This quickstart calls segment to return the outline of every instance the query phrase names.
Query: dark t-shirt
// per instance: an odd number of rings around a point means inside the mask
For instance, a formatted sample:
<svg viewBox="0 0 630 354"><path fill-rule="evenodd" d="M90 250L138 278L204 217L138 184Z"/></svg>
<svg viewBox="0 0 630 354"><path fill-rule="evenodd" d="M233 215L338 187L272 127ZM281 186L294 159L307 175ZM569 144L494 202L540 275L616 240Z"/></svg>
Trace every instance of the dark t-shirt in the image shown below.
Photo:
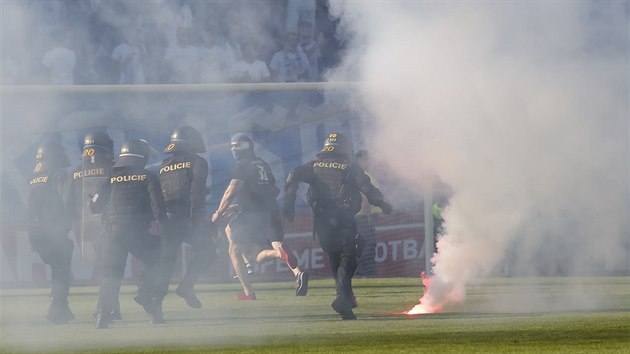
<svg viewBox="0 0 630 354"><path fill-rule="evenodd" d="M252 159L242 159L238 161L232 169L232 179L236 179L243 182L243 187L237 196L237 201L242 212L269 211L270 206L275 205L276 201L275 199L279 192L275 185L276 181L274 176L270 168L266 162L257 157Z"/></svg>

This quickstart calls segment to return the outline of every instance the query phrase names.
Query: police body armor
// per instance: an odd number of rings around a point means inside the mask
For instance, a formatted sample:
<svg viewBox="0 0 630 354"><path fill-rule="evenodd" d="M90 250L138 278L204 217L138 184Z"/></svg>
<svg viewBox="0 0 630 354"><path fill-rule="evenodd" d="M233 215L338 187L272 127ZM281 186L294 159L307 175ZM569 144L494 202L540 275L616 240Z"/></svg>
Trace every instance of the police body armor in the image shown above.
<svg viewBox="0 0 630 354"><path fill-rule="evenodd" d="M65 236L70 229L70 219L63 201L60 191L65 188L64 184L66 178L64 169L54 169L48 170L39 162L29 183L29 189L27 206L29 232L35 234L57 234Z"/></svg>
<svg viewBox="0 0 630 354"><path fill-rule="evenodd" d="M117 224L150 223L153 219L153 215L150 206L151 204L147 186L150 177L148 172L144 168L129 166L130 167L114 168L108 182L111 189L109 202L106 219L109 224Z"/></svg>
<svg viewBox="0 0 630 354"><path fill-rule="evenodd" d="M84 158L81 164L73 171L72 178L75 191L76 205L77 212L81 220L80 231L80 236L82 240L88 240L103 233L103 224L100 216L91 212L87 201L98 192L102 185L107 182L107 178L111 173L114 162L106 158L97 155L93 158Z"/></svg>
<svg viewBox="0 0 630 354"><path fill-rule="evenodd" d="M163 161L159 173L160 183L166 206L167 213L176 218L183 219L190 217L191 207L191 184L193 177L193 166L200 157L195 154L183 153L175 153Z"/></svg>
<svg viewBox="0 0 630 354"><path fill-rule="evenodd" d="M345 158L339 156L333 155L326 156L322 154L321 159L313 161L312 165L314 173L318 180L317 183L311 184L307 195L308 201L315 213L332 212L334 209L337 213L342 210L348 213L348 216L353 216L360 210L361 202L360 190L351 182L350 175L354 165Z"/></svg>

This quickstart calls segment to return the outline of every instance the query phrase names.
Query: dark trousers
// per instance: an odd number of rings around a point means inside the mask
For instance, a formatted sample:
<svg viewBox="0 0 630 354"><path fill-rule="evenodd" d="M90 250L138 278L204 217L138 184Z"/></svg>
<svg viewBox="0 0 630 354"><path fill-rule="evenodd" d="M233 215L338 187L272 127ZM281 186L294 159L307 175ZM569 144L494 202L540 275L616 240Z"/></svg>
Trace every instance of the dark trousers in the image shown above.
<svg viewBox="0 0 630 354"><path fill-rule="evenodd" d="M332 275L335 281L337 296L350 300L354 296L352 288L352 279L357 268L357 228L356 223L353 218L339 213L331 213L319 215L315 213L314 224L314 230L319 240L323 251L327 254Z"/></svg>
<svg viewBox="0 0 630 354"><path fill-rule="evenodd" d="M74 243L67 237L67 233L57 233L29 232L29 239L33 250L38 253L43 262L51 267L51 299L53 305L68 305L69 288L71 280L71 260L74 247Z"/></svg>
<svg viewBox="0 0 630 354"><path fill-rule="evenodd" d="M359 234L361 237L364 244L362 254L359 255L358 274L369 277L376 276L375 254L376 244L376 225L378 214L369 214L367 215L360 215L356 216Z"/></svg>
<svg viewBox="0 0 630 354"><path fill-rule="evenodd" d="M159 246L159 237L148 234L148 225L141 223L136 224L113 224L109 225L106 239L103 245L103 278L99 294L99 302L102 308L102 313L107 314L111 312L119 292L126 265L127 258L129 253L144 263L145 268L143 273L138 295L145 298L156 298L158 264L160 247Z"/></svg>
<svg viewBox="0 0 630 354"><path fill-rule="evenodd" d="M185 242L191 246L192 252L192 256L188 259L186 271L179 285L188 290L192 290L201 275L207 270L215 252L211 236L211 229L203 229L203 225L197 225L191 228L189 220L170 220L164 224L160 232L162 243L160 260L161 266L160 277L158 283L158 293L162 298L166 296L168 292L171 277L175 268L178 252L182 243Z"/></svg>
<svg viewBox="0 0 630 354"><path fill-rule="evenodd" d="M92 241L94 249L94 262L93 279L97 279L99 283L102 283L107 266L105 251L106 251L106 242L108 233L104 225L89 231L91 231L92 236ZM116 293L113 306L113 312L120 312L119 294ZM102 305L99 296L96 312L100 314Z"/></svg>

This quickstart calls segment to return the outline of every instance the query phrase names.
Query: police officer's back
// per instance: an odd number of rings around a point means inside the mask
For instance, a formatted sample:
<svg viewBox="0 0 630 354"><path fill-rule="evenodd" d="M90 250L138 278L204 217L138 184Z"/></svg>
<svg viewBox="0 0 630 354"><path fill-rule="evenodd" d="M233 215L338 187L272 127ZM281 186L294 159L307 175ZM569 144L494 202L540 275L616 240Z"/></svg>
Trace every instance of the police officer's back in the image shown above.
<svg viewBox="0 0 630 354"><path fill-rule="evenodd" d="M294 205L298 182L304 182L309 184L309 190L307 196L309 204L313 209L315 215L336 214L351 218L361 210L361 193L365 194L370 203L379 207L383 206L385 211L391 211L391 206L385 202L381 191L371 184L369 177L358 164L350 159L353 154L351 142L343 135L339 133L331 133L327 139L321 152L317 154L317 159L309 162L297 168L290 173L287 179L285 198L284 213L289 219L293 220Z"/></svg>
<svg viewBox="0 0 630 354"><path fill-rule="evenodd" d="M170 142L164 152L170 154L163 162L160 169L160 181L169 217L173 219L198 221L205 220L207 215L205 200L207 194L206 183L208 172L208 162L198 154L206 151L203 141L199 133L191 126L184 126L175 130L171 136Z"/></svg>
<svg viewBox="0 0 630 354"><path fill-rule="evenodd" d="M149 225L154 222L158 224L165 220L165 208L157 176L145 169L150 153L150 149L146 141L135 139L122 145L120 157L114 166L107 182L91 200L90 207L95 213L104 213L104 219L108 232L104 250L105 266L105 273L99 296L102 309L97 321L97 328L107 328L111 319L111 311L123 277L128 253L130 252L144 263L145 267L141 287L135 300L151 315L154 323L163 323L162 312L162 300L157 294L157 271L160 248L158 235L149 235Z"/></svg>
<svg viewBox="0 0 630 354"><path fill-rule="evenodd" d="M326 140L322 151L317 155L317 159L298 167L289 174L285 188L285 201L283 213L288 220L292 220L294 216L294 204L299 182L309 183L307 198L314 215L314 232L317 236L323 249L328 255L332 274L336 282L337 296L332 304L333 309L340 314L343 319L356 319L351 309L356 306L351 281L357 267L357 258L360 254L361 243L354 217L361 207L361 193L365 194L371 204L378 206L387 214L391 213L391 206L385 201L381 192L370 183L370 179L359 165L350 159L354 155L351 141L341 133L331 133Z"/></svg>
<svg viewBox="0 0 630 354"><path fill-rule="evenodd" d="M68 176L64 168L69 166L69 161L62 145L56 141L49 141L39 147L36 156L36 164L30 181L27 204L28 226L28 236L33 250L39 254L43 262L50 265L52 281L51 302L48 313L47 319L55 323L64 323L75 318L68 306L68 297L71 274L70 265L74 243L66 236L70 230L72 217L71 204L72 195Z"/></svg>
<svg viewBox="0 0 630 354"><path fill-rule="evenodd" d="M144 168L150 152L149 148L144 140L133 140L122 145L120 158L113 167L107 182L103 185L98 197L90 206L94 212L106 212L104 219L107 225L138 225L147 226L153 221L165 219L165 207L158 179L154 174Z"/></svg>
<svg viewBox="0 0 630 354"><path fill-rule="evenodd" d="M89 209L88 204L89 196L96 194L109 177L114 163L114 146L113 141L105 131L97 130L88 133L84 136L81 162L73 171L72 176L75 204L75 217L78 221L78 228L74 229L78 232L80 240L82 257L89 252L87 246L91 242L94 251L93 262L94 266L93 278L100 280L103 274L104 258L103 260L104 244L106 231L101 217L92 213ZM113 310L112 319L121 320L120 307L117 298ZM93 316L97 316L100 312L100 302Z"/></svg>
<svg viewBox="0 0 630 354"><path fill-rule="evenodd" d="M213 251L210 226L207 219L207 212L205 200L207 193L206 183L208 174L208 162L198 154L206 151L204 143L200 133L191 126L182 126L175 129L170 136L170 142L163 151L171 156L163 160L159 173L160 184L166 205L167 217L162 247L162 264L164 268L160 285L161 296L166 296L171 276L174 269L178 251L183 241L192 245L192 253L183 278L176 289L176 294L184 299L188 305L194 308L200 308L202 304L194 293L194 286L200 276L210 263L210 258Z"/></svg>

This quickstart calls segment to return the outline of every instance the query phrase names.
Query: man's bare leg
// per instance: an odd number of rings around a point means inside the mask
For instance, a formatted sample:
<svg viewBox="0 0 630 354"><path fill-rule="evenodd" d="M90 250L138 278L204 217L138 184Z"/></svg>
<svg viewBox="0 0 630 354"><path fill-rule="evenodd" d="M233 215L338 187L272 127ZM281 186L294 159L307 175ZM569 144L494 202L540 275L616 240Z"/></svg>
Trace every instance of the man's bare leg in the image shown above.
<svg viewBox="0 0 630 354"><path fill-rule="evenodd" d="M243 258L243 252L242 247L234 243L231 237L231 230L229 226L226 229L226 234L228 239L229 245L229 255L235 272L240 282L244 292L246 296L251 296L254 292L252 286L249 280L249 276L247 272L246 264Z"/></svg>
<svg viewBox="0 0 630 354"><path fill-rule="evenodd" d="M271 243L273 249L266 249L259 252L256 257L256 262L262 262L268 259L280 259L281 257L280 247L282 247L282 242L275 241ZM290 269L293 273L296 277L301 271L298 267L292 268L289 266Z"/></svg>

